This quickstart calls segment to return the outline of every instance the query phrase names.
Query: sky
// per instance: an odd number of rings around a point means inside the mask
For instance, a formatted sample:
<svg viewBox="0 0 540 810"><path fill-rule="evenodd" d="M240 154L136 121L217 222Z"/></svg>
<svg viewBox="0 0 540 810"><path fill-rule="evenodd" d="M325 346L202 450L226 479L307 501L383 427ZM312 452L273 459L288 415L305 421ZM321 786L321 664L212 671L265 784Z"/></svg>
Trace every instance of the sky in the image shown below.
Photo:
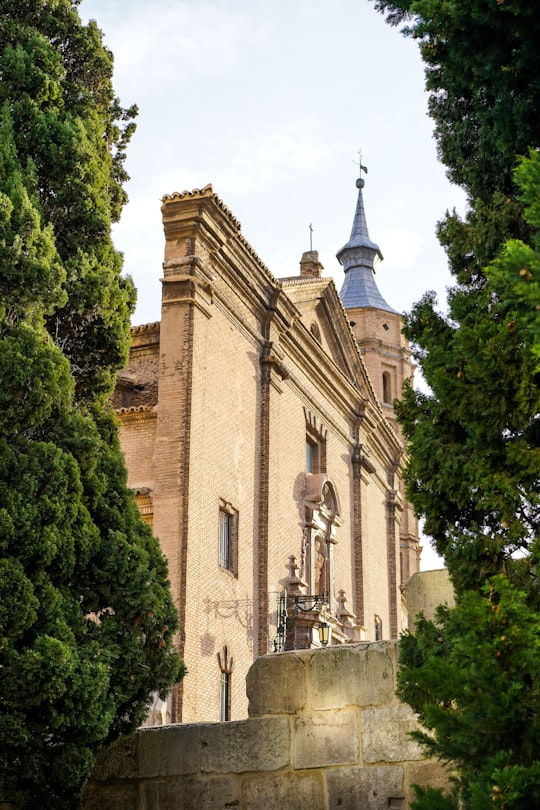
<svg viewBox="0 0 540 810"><path fill-rule="evenodd" d="M464 194L449 182L437 157L427 106L422 63L415 43L387 25L370 0L103 0L83 0L79 10L83 20L96 19L115 58L114 88L124 107L136 103L139 108L137 130L128 149L129 202L113 233L116 246L124 254L124 270L132 276L139 293L134 325L159 320L164 242L160 209L162 195L204 187L208 182L241 223L244 236L276 277L298 274L301 254L310 248L310 230L326 275L331 275L340 290L344 274L334 254L348 241L356 203L359 152L368 172L363 196L370 236L380 247L385 260L378 266L376 280L382 295L395 310L407 312L426 290L436 290L443 308L450 279L445 255L435 236L436 223L449 208L464 212ZM423 569L441 565L425 543Z"/></svg>

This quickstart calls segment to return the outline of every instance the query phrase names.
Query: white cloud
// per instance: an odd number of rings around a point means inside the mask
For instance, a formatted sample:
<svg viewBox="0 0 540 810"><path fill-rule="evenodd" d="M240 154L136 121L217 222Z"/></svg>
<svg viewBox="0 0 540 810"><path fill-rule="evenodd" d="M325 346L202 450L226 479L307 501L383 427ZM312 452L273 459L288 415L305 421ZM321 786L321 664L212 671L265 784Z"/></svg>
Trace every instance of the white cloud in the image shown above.
<svg viewBox="0 0 540 810"><path fill-rule="evenodd" d="M169 87L177 88L198 76L222 76L237 63L247 42L253 44L269 35L269 27L264 24L253 27L241 11L231 11L209 3L179 2L175 0L155 0L151 2L130 2L129 6L119 1L106 7L98 0L86 0L81 7L82 18L95 17L104 33L106 43L114 53L116 82L120 83L125 91L136 93L137 97L153 89L155 93L161 93Z"/></svg>
<svg viewBox="0 0 540 810"><path fill-rule="evenodd" d="M325 149L310 127L297 128L290 126L276 126L275 131L262 134L259 138L243 139L235 144L234 153L226 167L215 174L215 184L239 195L246 195L263 190L267 186L284 181L294 172L314 169L325 153Z"/></svg>

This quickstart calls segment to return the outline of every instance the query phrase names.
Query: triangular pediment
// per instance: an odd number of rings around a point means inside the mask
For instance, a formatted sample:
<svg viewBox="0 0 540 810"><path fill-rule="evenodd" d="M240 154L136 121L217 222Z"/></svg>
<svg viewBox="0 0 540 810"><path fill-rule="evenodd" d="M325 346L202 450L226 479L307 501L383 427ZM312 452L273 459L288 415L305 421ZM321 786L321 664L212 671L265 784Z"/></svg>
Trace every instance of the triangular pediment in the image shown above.
<svg viewBox="0 0 540 810"><path fill-rule="evenodd" d="M378 405L377 399L370 381L356 341L338 292L333 280L329 278L299 276L280 280L283 291L299 313L301 323L304 328L344 375L359 388L365 398Z"/></svg>

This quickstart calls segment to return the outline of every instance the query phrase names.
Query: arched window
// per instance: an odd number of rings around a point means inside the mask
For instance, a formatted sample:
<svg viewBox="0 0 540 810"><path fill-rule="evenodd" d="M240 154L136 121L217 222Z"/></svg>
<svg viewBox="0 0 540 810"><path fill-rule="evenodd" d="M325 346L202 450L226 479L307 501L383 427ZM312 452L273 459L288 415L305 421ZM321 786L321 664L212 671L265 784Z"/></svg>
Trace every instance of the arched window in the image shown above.
<svg viewBox="0 0 540 810"><path fill-rule="evenodd" d="M391 377L389 372L385 371L382 375L383 393L383 403L392 403Z"/></svg>
<svg viewBox="0 0 540 810"><path fill-rule="evenodd" d="M220 722L231 721L231 690L232 674L234 666L233 658L229 656L227 645L223 646L223 654L217 653L218 664L220 669Z"/></svg>

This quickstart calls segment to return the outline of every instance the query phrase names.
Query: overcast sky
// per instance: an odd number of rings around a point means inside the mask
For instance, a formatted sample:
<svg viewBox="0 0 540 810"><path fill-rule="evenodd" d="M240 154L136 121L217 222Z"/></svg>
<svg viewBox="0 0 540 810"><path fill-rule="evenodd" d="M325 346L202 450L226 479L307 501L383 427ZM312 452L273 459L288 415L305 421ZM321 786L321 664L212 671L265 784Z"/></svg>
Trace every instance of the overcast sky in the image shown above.
<svg viewBox="0 0 540 810"><path fill-rule="evenodd" d="M386 257L377 269L377 283L388 304L404 312L428 289L436 290L442 303L450 280L444 254L435 237L436 222L448 208L464 209L464 195L446 179L444 168L437 161L421 61L415 44L387 25L368 0L122 0L83 0L79 9L83 20L96 19L115 58L115 89L124 105L139 105L138 126L128 151L129 203L113 236L139 292L134 324L160 320L160 280L164 246L159 203L163 194L203 187L208 182L242 224L243 234L275 276L296 275L302 252L309 249L309 224L313 224L313 248L318 250L327 275L333 275L339 290L344 276L334 254L349 238L356 201L359 151L368 170L364 198L370 235ZM423 567L430 567L427 553Z"/></svg>

